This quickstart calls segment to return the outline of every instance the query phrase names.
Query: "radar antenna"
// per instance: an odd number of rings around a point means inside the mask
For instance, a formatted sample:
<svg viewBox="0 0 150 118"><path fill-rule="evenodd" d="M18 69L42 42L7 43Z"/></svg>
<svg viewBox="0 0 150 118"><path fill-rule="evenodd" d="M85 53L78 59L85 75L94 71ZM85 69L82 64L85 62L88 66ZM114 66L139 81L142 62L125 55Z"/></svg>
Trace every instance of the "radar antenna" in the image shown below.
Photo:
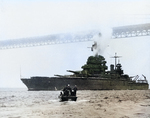
<svg viewBox="0 0 150 118"><path fill-rule="evenodd" d="M114 54L116 55L110 58L115 58L115 71L116 69L117 58L123 57L121 56L117 56L117 53Z"/></svg>

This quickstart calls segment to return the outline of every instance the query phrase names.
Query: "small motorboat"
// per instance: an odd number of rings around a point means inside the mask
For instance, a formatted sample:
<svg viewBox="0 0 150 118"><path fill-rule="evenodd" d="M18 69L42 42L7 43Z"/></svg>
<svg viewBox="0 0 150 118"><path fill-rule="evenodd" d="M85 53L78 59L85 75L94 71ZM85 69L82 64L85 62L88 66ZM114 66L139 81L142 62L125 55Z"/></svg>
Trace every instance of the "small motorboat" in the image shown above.
<svg viewBox="0 0 150 118"><path fill-rule="evenodd" d="M59 101L76 101L77 99L76 95L70 94L71 95L66 95L62 92L59 93L61 94L57 97L61 100Z"/></svg>

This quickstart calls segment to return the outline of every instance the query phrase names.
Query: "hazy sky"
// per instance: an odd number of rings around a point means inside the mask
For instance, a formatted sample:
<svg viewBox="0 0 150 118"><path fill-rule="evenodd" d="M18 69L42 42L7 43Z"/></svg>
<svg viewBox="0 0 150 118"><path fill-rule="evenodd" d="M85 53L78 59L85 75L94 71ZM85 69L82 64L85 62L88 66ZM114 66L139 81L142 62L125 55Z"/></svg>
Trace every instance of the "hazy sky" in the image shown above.
<svg viewBox="0 0 150 118"><path fill-rule="evenodd" d="M61 32L76 31L88 29L93 29L101 27L102 25L106 25L111 26L124 24L128 22L133 23L145 20L143 14L149 14L150 10L150 4L149 0L94 0L90 1L86 0L24 0L0 0L0 40L17 38L51 34ZM136 17L139 20L135 20Z"/></svg>
<svg viewBox="0 0 150 118"><path fill-rule="evenodd" d="M124 39L111 39L110 29L115 26L135 24L142 23L150 23L150 1L148 0L82 0L16 0L0 0L0 40L15 39L31 37L38 36L43 36L52 34L56 34L70 32L77 32L91 30L98 30L104 34L103 38L101 42L104 49L102 53L106 58L109 63L113 63L112 59L108 58L116 52L122 56L121 62L123 63L123 69L125 69L127 73L132 74L144 74L148 77L150 77L150 66L149 59L150 61L149 43L150 45L149 37L132 38ZM94 42L85 42L83 43L65 44L53 45L38 47L4 50L0 50L0 87L25 87L23 83L20 80L20 72L22 77L28 77L37 75L48 76L52 76L55 74L66 74L66 69L79 70L82 65L86 63L88 56L93 55L89 48Z"/></svg>

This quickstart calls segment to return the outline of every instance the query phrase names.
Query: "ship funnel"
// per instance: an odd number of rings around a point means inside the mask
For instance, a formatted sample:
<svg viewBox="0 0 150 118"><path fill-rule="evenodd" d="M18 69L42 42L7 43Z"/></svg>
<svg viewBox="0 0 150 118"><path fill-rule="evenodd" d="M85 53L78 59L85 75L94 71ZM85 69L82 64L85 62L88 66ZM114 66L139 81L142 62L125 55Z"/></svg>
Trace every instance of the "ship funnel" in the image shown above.
<svg viewBox="0 0 150 118"><path fill-rule="evenodd" d="M112 63L110 66L110 71L113 72L114 70L114 65Z"/></svg>

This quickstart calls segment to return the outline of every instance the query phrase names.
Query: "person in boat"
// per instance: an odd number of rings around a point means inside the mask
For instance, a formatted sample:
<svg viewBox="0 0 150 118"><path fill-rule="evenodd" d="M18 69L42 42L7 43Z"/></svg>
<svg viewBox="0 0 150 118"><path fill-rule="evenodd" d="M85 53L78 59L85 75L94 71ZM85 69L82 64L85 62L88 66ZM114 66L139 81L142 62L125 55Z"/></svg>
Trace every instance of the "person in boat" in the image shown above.
<svg viewBox="0 0 150 118"><path fill-rule="evenodd" d="M67 85L66 85L63 90L63 94L64 96L68 96L69 94L67 90Z"/></svg>
<svg viewBox="0 0 150 118"><path fill-rule="evenodd" d="M67 88L69 92L69 95L71 95L72 90L69 84L68 83L68 87Z"/></svg>
<svg viewBox="0 0 150 118"><path fill-rule="evenodd" d="M76 84L73 89L72 94L74 96L76 96L77 89L78 91Z"/></svg>
<svg viewBox="0 0 150 118"><path fill-rule="evenodd" d="M63 90L64 93L67 89L67 85L66 85Z"/></svg>
<svg viewBox="0 0 150 118"><path fill-rule="evenodd" d="M64 96L68 96L71 95L72 90L69 84L63 89Z"/></svg>

